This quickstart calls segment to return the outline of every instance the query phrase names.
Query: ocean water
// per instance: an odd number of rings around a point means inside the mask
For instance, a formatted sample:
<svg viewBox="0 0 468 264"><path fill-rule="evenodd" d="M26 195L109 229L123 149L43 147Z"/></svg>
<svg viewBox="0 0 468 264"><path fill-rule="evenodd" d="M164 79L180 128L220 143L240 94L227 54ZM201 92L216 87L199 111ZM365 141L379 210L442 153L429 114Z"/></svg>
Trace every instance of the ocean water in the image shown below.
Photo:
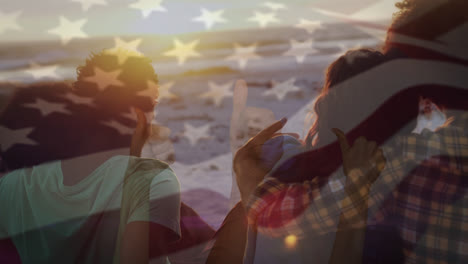
<svg viewBox="0 0 468 264"><path fill-rule="evenodd" d="M327 64L347 49L360 46L374 47L380 43L371 36L346 24L331 24L310 36L306 31L295 28L277 28L258 30L215 32L174 36L119 36L125 40L143 39L139 48L144 55L151 58L155 69L158 75L182 78L187 75L216 75L228 73L263 73L283 71L296 71L307 70L311 72L316 65ZM29 42L0 44L0 81L10 81L28 83L45 80L59 80L74 79L76 75L76 67L84 63L87 56L92 52L98 52L104 49L114 47L114 37L104 37L101 38L77 39L66 45L56 42ZM198 58L192 58L183 64L178 64L173 57L164 56L163 53L171 49L176 38L185 43L195 40L199 40L196 50L202 55ZM290 48L290 40L304 41L312 38L317 53L308 56L304 63L298 64L293 57L281 55ZM244 46L257 44L256 52L262 59L249 61L246 69L240 69L237 62L225 59L234 53L234 43ZM58 67L55 72L57 76L38 79L34 77L32 73L46 70L52 66ZM42 67L32 67L31 63L37 64Z"/></svg>

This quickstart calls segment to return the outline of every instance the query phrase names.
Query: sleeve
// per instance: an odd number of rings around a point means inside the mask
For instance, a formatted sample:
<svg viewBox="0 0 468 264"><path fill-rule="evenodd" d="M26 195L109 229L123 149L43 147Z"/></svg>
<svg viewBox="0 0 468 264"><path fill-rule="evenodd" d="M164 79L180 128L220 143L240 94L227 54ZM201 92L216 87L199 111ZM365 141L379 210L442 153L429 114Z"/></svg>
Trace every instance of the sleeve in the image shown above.
<svg viewBox="0 0 468 264"><path fill-rule="evenodd" d="M180 238L181 234L180 227L180 205L181 201L180 194L180 185L178 180L173 171L169 168L167 168L154 175L154 173L147 173L141 176L146 179L145 184L147 186L142 186L143 188L139 188L139 196L143 196L143 192L146 198L136 198L143 201L138 202L138 206L133 210L131 212L127 222L128 223L135 221L149 221L163 226L171 230ZM150 187L144 189L144 187Z"/></svg>
<svg viewBox="0 0 468 264"><path fill-rule="evenodd" d="M292 184L285 184L274 178L266 178L256 189L250 198L247 207L249 223L256 225L259 231L273 237L289 235L299 235L308 230L323 234L336 231L341 213L346 223L339 226L345 228L364 225L360 216L368 206L368 216L376 213L382 203L402 179L404 175L403 160L393 158L393 152L384 150L384 154L387 159L386 167L370 189L363 171L354 169L347 178L344 174L342 168L338 169L329 179L322 180L317 177L310 181Z"/></svg>

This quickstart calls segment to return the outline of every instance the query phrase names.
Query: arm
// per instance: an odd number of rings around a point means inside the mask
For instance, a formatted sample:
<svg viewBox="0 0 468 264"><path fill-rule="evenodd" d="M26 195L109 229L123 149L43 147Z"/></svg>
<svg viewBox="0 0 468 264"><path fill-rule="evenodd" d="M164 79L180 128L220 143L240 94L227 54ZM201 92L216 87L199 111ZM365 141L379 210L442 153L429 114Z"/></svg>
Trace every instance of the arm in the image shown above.
<svg viewBox="0 0 468 264"><path fill-rule="evenodd" d="M124 264L127 263L143 263L147 264L149 261L149 222L145 221L140 221L136 222L132 222L126 225L124 231L122 238L121 244L120 263Z"/></svg>
<svg viewBox="0 0 468 264"><path fill-rule="evenodd" d="M307 230L312 230L322 234L336 231L340 214L345 224L341 225L341 229L348 225L358 223L367 208L365 199L369 195L364 173L359 170L353 170L350 174L348 183L341 169L332 176L330 180L326 183L317 178L301 183L285 184L276 179L270 178L265 179L256 189L249 201L247 207L249 222L257 224L259 231L270 236L298 235Z"/></svg>
<svg viewBox="0 0 468 264"><path fill-rule="evenodd" d="M247 207L250 195L252 194L257 186L272 168L273 167L266 167L263 163L261 159L262 148L266 141L272 138L278 130L280 130L286 123L287 119L283 118L258 133L257 135L252 138L237 151L234 157L233 164L233 169L236 176L236 180L239 190L242 204ZM278 161L281 157L283 151L272 151L276 155L270 159ZM281 147L281 145L277 147Z"/></svg>
<svg viewBox="0 0 468 264"><path fill-rule="evenodd" d="M366 208L359 220L364 223L363 227L354 228L346 229L346 220L343 213L341 214L338 226L332 253L330 257L329 264L350 263L362 263L362 256L364 245L366 232L367 212Z"/></svg>
<svg viewBox="0 0 468 264"><path fill-rule="evenodd" d="M122 237L120 243L120 255L121 263L148 263L149 258L156 258L151 260L153 262L157 260L164 263L167 253L168 245L180 238L180 185L174 173L167 165L155 160L146 160L130 158L136 162L131 170L135 172L127 180L124 187L121 215L121 231Z"/></svg>
<svg viewBox="0 0 468 264"><path fill-rule="evenodd" d="M363 205L362 212L357 215L356 222L358 223L357 227L349 228L347 222L346 216L343 212L340 216L336 234L335 240L329 262L330 264L349 263L355 263L357 264L362 263L362 258L365 239L368 214L369 198L367 196L363 198ZM367 195L370 191L366 190Z"/></svg>
<svg viewBox="0 0 468 264"><path fill-rule="evenodd" d="M222 263L231 264L242 263L244 258L244 253L247 241L247 230L248 228L246 218L245 211L241 203L237 203L234 207L228 214L220 227L216 233L215 237L215 242L209 254L205 264L211 264Z"/></svg>
<svg viewBox="0 0 468 264"><path fill-rule="evenodd" d="M129 172L128 170L124 178L120 222L116 246L116 251L114 257L114 263L131 264L129 263L140 264L147 264L149 260L149 216L147 221L140 221L128 223L129 213L128 211L130 202L129 199L134 195L125 191L128 188ZM141 156L141 151L150 133L150 126L146 126L146 119L141 110L135 109L137 116L137 125L133 134L130 149L130 156ZM132 167L134 161L131 157L129 160L128 168Z"/></svg>
<svg viewBox="0 0 468 264"><path fill-rule="evenodd" d="M368 210L368 195L370 191L370 186L368 185L363 190L363 205L362 212L358 214L357 218L358 228L347 228L347 222L346 215L342 213L340 217L332 253L330 257L329 264L342 263L361 263L366 231L367 216ZM341 130L336 129L334 131L339 141L342 154L343 166L345 174L349 174L348 168L357 168L366 167L367 164L376 164L375 169L370 171L368 177L369 183L373 183L385 166L385 159L381 150L376 148L377 146L376 142L368 142L363 138L357 139L353 147L350 147L345 135Z"/></svg>
<svg viewBox="0 0 468 264"><path fill-rule="evenodd" d="M355 211L363 206L355 207L362 200L361 196L366 195L360 187L368 185L360 170L349 171L348 184L342 170L337 171L328 184L318 177L313 180L295 184L284 184L275 178L265 177L271 169L264 166L260 158L263 144L285 125L286 120L282 119L260 132L237 151L233 163L242 202L245 206L249 221L252 225L256 225L259 231L271 236L296 235L301 234L303 230L312 228L320 233L325 233L336 229L336 219L341 213L343 207L343 213L349 213L353 216L360 213ZM273 150L273 153L278 153L277 161L283 152ZM305 222L305 227L299 226ZM307 218L305 221L298 218ZM350 214L345 214L346 218ZM309 212L305 212L306 208Z"/></svg>
<svg viewBox="0 0 468 264"><path fill-rule="evenodd" d="M121 263L143 263L147 264L149 262L150 256L163 256L167 255L168 247L169 243L175 240L175 236L173 231L162 225L157 224L144 221L136 221L127 224L122 239L120 259ZM162 258L161 263L166 263L166 261ZM153 260L152 263L160 263Z"/></svg>
<svg viewBox="0 0 468 264"><path fill-rule="evenodd" d="M388 161L379 177L373 185L372 190L369 189L369 179L375 179L375 172L357 168L348 171L348 176L345 175L342 169L337 170L329 179L315 179L301 183L285 184L273 178L266 178L257 186L247 203L248 216L250 223L256 223L260 231L270 236L298 235L307 230L312 230L319 233L335 232L338 228L343 229L353 226L364 226L362 219L367 213L367 209L371 213L378 208L380 204L405 175L402 157L394 155L392 149L387 149L384 155ZM342 224L336 227L341 219Z"/></svg>

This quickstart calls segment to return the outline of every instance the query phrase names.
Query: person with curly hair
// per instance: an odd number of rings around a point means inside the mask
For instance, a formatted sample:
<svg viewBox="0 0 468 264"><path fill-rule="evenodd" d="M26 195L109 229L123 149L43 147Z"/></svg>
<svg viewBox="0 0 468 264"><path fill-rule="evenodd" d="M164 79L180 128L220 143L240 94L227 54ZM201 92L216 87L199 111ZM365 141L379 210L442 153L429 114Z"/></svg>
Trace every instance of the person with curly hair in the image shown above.
<svg viewBox="0 0 468 264"><path fill-rule="evenodd" d="M77 68L77 80L71 85L64 83L39 83L17 91L0 117L1 126L11 129L19 129L21 125L17 118L25 118L36 127L28 136L36 145L12 144L2 150L2 156L11 171L0 178L0 245L4 245L7 238L20 257L20 263L147 263L152 257L154 263L167 263L167 246L181 237L180 218L180 187L176 175L166 163L158 160L140 158L142 148L150 134L150 125L158 96L158 79L149 59L139 54L122 50L106 50L89 57L84 65ZM12 262L2 253L0 262Z"/></svg>
<svg viewBox="0 0 468 264"><path fill-rule="evenodd" d="M468 37L466 33L466 24L468 21L468 2L463 0L434 0L430 1L418 0L403 0L394 5L399 9L393 16L393 20L387 32L387 37L383 49L385 53L396 52L400 56L412 57L433 56L437 53L448 54L456 51L465 52L457 48L465 47L468 42ZM419 51L415 50L419 47Z"/></svg>

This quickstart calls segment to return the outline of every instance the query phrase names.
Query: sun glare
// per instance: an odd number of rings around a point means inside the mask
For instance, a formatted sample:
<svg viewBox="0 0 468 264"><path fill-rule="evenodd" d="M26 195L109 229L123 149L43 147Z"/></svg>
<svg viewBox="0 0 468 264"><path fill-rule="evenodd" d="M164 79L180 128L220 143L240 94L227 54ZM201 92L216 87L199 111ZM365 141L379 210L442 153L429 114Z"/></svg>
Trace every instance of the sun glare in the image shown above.
<svg viewBox="0 0 468 264"><path fill-rule="evenodd" d="M297 244L297 240L298 240L296 236L294 235L290 235L284 238L286 239L284 239L285 247L288 249L292 249L296 248Z"/></svg>

